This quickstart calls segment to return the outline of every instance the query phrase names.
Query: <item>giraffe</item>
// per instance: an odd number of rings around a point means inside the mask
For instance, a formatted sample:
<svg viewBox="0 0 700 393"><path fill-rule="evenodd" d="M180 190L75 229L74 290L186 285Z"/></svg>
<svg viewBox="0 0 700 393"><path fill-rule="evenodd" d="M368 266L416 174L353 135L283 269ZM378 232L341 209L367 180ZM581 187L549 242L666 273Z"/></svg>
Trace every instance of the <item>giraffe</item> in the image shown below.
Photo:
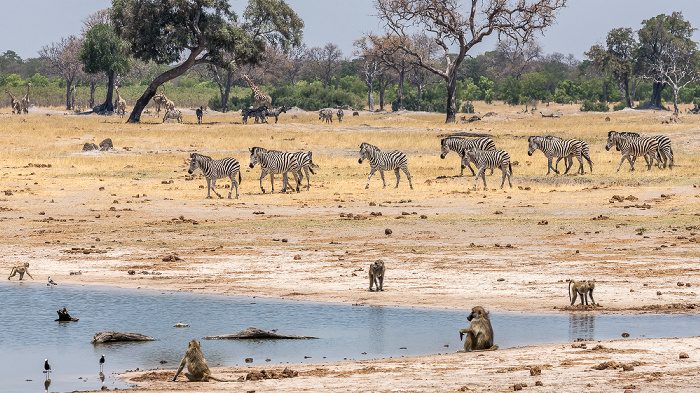
<svg viewBox="0 0 700 393"><path fill-rule="evenodd" d="M170 100L165 96L164 91L161 91L161 93L154 95L153 99L155 106L156 115L158 118L162 106L166 111L172 109L176 108L174 102Z"/></svg>
<svg viewBox="0 0 700 393"><path fill-rule="evenodd" d="M22 113L28 114L28 108L30 104L29 97L29 90L31 86L31 82L28 82L27 87L27 92L20 102Z"/></svg>
<svg viewBox="0 0 700 393"><path fill-rule="evenodd" d="M11 93L9 89L6 89L6 93L10 94L11 99L11 103L12 111L13 114L21 114L21 104L19 100Z"/></svg>
<svg viewBox="0 0 700 393"><path fill-rule="evenodd" d="M117 114L121 117L125 116L126 105L126 101L122 98L120 96L119 90L118 86L115 85L116 97L117 102L116 109Z"/></svg>
<svg viewBox="0 0 700 393"><path fill-rule="evenodd" d="M255 101L255 105L259 107L261 104L266 106L266 107L271 109L272 107L271 101L272 101L271 97L263 92L260 88L256 86L247 74L242 74L243 78L247 81L252 91Z"/></svg>

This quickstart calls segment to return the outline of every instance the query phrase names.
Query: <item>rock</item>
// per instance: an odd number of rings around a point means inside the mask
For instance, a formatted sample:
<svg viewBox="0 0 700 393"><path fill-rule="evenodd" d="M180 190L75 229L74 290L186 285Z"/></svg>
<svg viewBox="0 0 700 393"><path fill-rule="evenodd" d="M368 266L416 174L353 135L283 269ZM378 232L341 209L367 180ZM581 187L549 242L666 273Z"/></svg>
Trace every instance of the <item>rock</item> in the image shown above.
<svg viewBox="0 0 700 393"><path fill-rule="evenodd" d="M546 220L540 220L542 221L538 222L538 225L548 225L548 221Z"/></svg>
<svg viewBox="0 0 700 393"><path fill-rule="evenodd" d="M104 332L99 332L94 335L91 341L92 344L96 344L112 342L137 341L155 341L155 339L151 337L142 334L136 333L123 332L113 331L102 331Z"/></svg>
<svg viewBox="0 0 700 393"><path fill-rule="evenodd" d="M183 328L190 327L190 325L188 324L180 323L176 323L174 326L174 327L179 328Z"/></svg>
<svg viewBox="0 0 700 393"><path fill-rule="evenodd" d="M83 152L88 151L99 150L99 148L96 144L92 143L85 143L82 149Z"/></svg>
<svg viewBox="0 0 700 393"><path fill-rule="evenodd" d="M245 358L245 362L247 363L251 363L253 362L253 358Z"/></svg>
<svg viewBox="0 0 700 393"><path fill-rule="evenodd" d="M519 391L523 389L522 385L518 383L517 383L515 384L514 384L512 388L514 392L515 391Z"/></svg>
<svg viewBox="0 0 700 393"><path fill-rule="evenodd" d="M541 375L541 368L538 366L531 366L530 369L530 375L533 376Z"/></svg>
<svg viewBox="0 0 700 393"><path fill-rule="evenodd" d="M630 336L630 334L625 332L620 335L624 338L626 338Z"/></svg>
<svg viewBox="0 0 700 393"><path fill-rule="evenodd" d="M301 255L297 254L298 255L294 255L293 259L296 260L301 260L301 258L302 260Z"/></svg>
<svg viewBox="0 0 700 393"><path fill-rule="evenodd" d="M634 371L634 367L632 365L626 364L622 366L623 371Z"/></svg>
<svg viewBox="0 0 700 393"><path fill-rule="evenodd" d="M677 286L681 287L686 285L682 282L677 282Z"/></svg>
<svg viewBox="0 0 700 393"><path fill-rule="evenodd" d="M427 219L428 218L427 215L421 215L420 218L423 219Z"/></svg>
<svg viewBox="0 0 700 393"><path fill-rule="evenodd" d="M105 138L99 145L99 150L102 151L112 150L114 149L112 141L110 138Z"/></svg>
<svg viewBox="0 0 700 393"><path fill-rule="evenodd" d="M130 275L135 275L136 271L135 273L135 270L131 269L126 272Z"/></svg>
<svg viewBox="0 0 700 393"><path fill-rule="evenodd" d="M394 232L391 229L387 228L385 229L385 233L386 235L390 235Z"/></svg>
<svg viewBox="0 0 700 393"><path fill-rule="evenodd" d="M542 381L536 381L535 384L535 386L543 386L543 385Z"/></svg>
<svg viewBox="0 0 700 393"><path fill-rule="evenodd" d="M206 336L202 338L209 340L215 339L316 339L317 337L306 336L290 335L284 335L275 333L270 331L266 331L254 327L250 327L245 330L240 332L230 334L211 336Z"/></svg>
<svg viewBox="0 0 700 393"><path fill-rule="evenodd" d="M689 358L689 355L687 353L683 352L682 351L679 355L680 360L681 359L685 359Z"/></svg>
<svg viewBox="0 0 700 393"><path fill-rule="evenodd" d="M687 287L691 287L691 283L686 283L685 286Z"/></svg>
<svg viewBox="0 0 700 393"><path fill-rule="evenodd" d="M662 292L661 291L657 291L656 294L660 296L661 294L662 296Z"/></svg>

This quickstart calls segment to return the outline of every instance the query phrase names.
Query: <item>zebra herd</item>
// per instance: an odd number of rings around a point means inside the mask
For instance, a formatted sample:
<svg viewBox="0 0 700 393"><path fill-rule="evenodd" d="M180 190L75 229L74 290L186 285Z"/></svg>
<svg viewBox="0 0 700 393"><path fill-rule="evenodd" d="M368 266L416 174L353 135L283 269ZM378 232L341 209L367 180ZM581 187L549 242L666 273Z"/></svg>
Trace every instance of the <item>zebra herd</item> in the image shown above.
<svg viewBox="0 0 700 393"><path fill-rule="evenodd" d="M461 156L461 171L459 176L463 176L464 168L469 168L475 178L474 189L476 189L479 177L483 179L484 186L486 190L485 170L499 168L502 172L501 189L507 180L512 189L511 177L512 169L510 155L505 150L496 150L495 142L489 137L480 137L472 139L451 136L441 139L441 160L452 150ZM269 174L271 182L271 192L274 193L274 174L281 174L283 178L283 193L289 188L299 191L305 173L307 180L307 192L310 188L310 173L315 174L313 168L319 168L313 161L311 151L289 152L270 150L260 147L249 148L250 154L250 169L259 164L261 168L260 189L264 194L263 178ZM614 147L621 152L622 156L617 172L626 158L633 172L636 157L644 156L649 171L656 160L659 168L673 167L674 157L670 138L661 135L650 137L643 137L636 133L609 131L606 150ZM580 161L577 173L584 174L583 160L587 160L591 173L593 165L589 152L589 146L586 142L575 139L565 139L549 136L529 136L528 141L528 155L532 156L536 150L541 150L548 160L548 175L553 171L558 174L557 166L560 160L565 160L565 175L573 165L573 157ZM207 198L211 198L210 191L223 198L215 189L216 180L229 177L232 182L228 197L230 200L234 186L238 198L241 178L239 161L229 157L218 160L196 153L191 153L188 173L192 173L200 167L207 181ZM359 148L359 164L368 159L370 166L370 171L365 189L369 189L369 181L377 170L380 174L385 189L386 185L384 171L394 170L396 178L396 189L400 181L400 171L404 172L412 189L412 178L408 168L408 160L406 154L396 150L385 152L364 141ZM289 185L288 173L292 172L296 186ZM471 163L475 164L477 171L471 168ZM552 161L557 158L553 166Z"/></svg>

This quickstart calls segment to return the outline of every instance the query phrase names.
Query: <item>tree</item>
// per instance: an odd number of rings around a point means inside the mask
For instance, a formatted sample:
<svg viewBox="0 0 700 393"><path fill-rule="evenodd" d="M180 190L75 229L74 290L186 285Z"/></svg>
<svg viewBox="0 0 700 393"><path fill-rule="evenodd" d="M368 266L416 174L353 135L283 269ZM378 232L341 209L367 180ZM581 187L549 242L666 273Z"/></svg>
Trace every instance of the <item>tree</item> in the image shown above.
<svg viewBox="0 0 700 393"><path fill-rule="evenodd" d="M374 81L385 71L379 60L373 56L371 51L369 50L371 43L365 36L360 39L353 42L356 49L354 54L360 58L361 62L361 72L364 82L368 89L368 101L367 106L369 111L374 111Z"/></svg>
<svg viewBox="0 0 700 393"><path fill-rule="evenodd" d="M72 35L68 37L64 37L59 41L43 47L39 52L40 57L46 61L51 72L62 77L66 80L67 87L66 96L66 110L73 110L71 102L71 91L75 80L82 68L82 64L79 58L79 54L82 46L82 41L77 37Z"/></svg>
<svg viewBox="0 0 700 393"><path fill-rule="evenodd" d="M340 59L342 58L342 52L337 45L328 42L323 48L319 47L312 47L307 53L307 57L309 62L310 70L314 77L319 77L323 85L323 89L327 89L330 84L332 79L336 74Z"/></svg>
<svg viewBox="0 0 700 393"><path fill-rule="evenodd" d="M112 19L118 34L129 43L131 53L137 59L163 64L178 64L157 76L135 104L127 122L139 122L141 113L162 84L183 74L192 67L199 64L210 64L230 70L245 64L257 64L262 60L267 43L278 46L285 50L300 44L303 22L283 0L250 0L243 14L244 21L238 21L238 17L230 8L229 2L225 0L171 0L166 2L157 0L113 0ZM233 60L227 59L226 54L233 55Z"/></svg>
<svg viewBox="0 0 700 393"><path fill-rule="evenodd" d="M700 72L697 67L700 63L700 57L695 42L676 39L671 42L666 48L664 52L651 67L654 83L665 83L671 86L673 93L674 112L679 113L678 102L679 91L690 83L700 79Z"/></svg>
<svg viewBox="0 0 700 393"><path fill-rule="evenodd" d="M675 52L679 51L694 52L696 44L692 40L693 33L696 29L692 28L689 22L685 21L681 12L673 12L670 16L662 14L642 22L643 27L638 31L639 45L637 52L637 60L643 76L653 81L652 92L649 106L661 109L661 94L663 89L668 81L661 73L663 68L678 66L675 62L685 57L678 54L673 56L673 59L668 57L668 52Z"/></svg>
<svg viewBox="0 0 700 393"><path fill-rule="evenodd" d="M398 45L411 59L413 63L445 79L447 91L446 122L451 123L455 122L456 73L458 68L471 49L486 37L494 33L521 42L530 42L535 33L543 30L555 22L555 12L566 4L566 0L471 0L467 7L460 6L456 0L376 0L375 5L381 18L390 32L398 37ZM443 52L443 61L440 67L427 62L409 46L409 33L417 29L430 34L435 43L441 47ZM451 53L451 47L457 47L458 53ZM460 13L462 9L466 10L465 14Z"/></svg>
<svg viewBox="0 0 700 393"><path fill-rule="evenodd" d="M502 71L500 76L505 77L511 76L519 80L525 72L533 66L537 59L541 57L542 53L542 48L537 42L533 41L522 43L514 39L506 38L498 42L496 50L496 60L499 67Z"/></svg>
<svg viewBox="0 0 700 393"><path fill-rule="evenodd" d="M635 62L634 53L637 44L631 28L617 28L611 30L608 34L606 40L606 49L599 45L594 45L585 54L592 62L593 66L600 71L606 73L610 73L615 77L622 94L625 98L627 107L632 107L632 103L630 97L630 92L629 83L634 71Z"/></svg>
<svg viewBox="0 0 700 393"><path fill-rule="evenodd" d="M368 40L372 42L371 50L369 54L379 61L381 64L395 72L398 81L397 98L397 107L399 111L403 109L403 97L404 82L408 71L414 67L405 51L399 49L399 45L398 38L390 33L380 37L372 34L367 35ZM383 107L383 99L380 99L380 106ZM412 46L412 40L407 43ZM382 89L379 93L383 93Z"/></svg>
<svg viewBox="0 0 700 393"><path fill-rule="evenodd" d="M113 91L115 75L124 73L129 71L130 65L130 59L127 53L127 46L126 42L116 35L112 26L102 23L98 23L87 31L81 52L79 57L83 65L83 71L88 74L98 74L104 72L107 77L107 93L104 103L92 109L97 113L110 112L114 111L113 104Z"/></svg>

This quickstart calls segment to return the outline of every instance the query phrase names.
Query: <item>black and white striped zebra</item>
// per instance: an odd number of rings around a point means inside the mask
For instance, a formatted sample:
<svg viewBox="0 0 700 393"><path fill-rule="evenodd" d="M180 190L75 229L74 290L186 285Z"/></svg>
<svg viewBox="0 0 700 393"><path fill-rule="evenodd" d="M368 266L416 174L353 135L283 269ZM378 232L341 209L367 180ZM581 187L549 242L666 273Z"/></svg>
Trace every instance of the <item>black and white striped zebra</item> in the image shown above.
<svg viewBox="0 0 700 393"><path fill-rule="evenodd" d="M375 171L379 170L383 183L383 188L387 187L384 176L384 170L394 170L396 177L396 184L395 188L399 188L400 174L399 170L403 170L407 177L409 182L410 188L413 189L411 177L407 167L407 158L404 153L396 150L387 152L383 152L378 148L370 144L363 142L360 146L360 156L358 161L361 165L364 159L368 159L370 164L371 169L365 189L369 188L369 182Z"/></svg>
<svg viewBox="0 0 700 393"><path fill-rule="evenodd" d="M267 111L267 115L270 116L274 116L275 118L275 125L278 121L278 119L281 113L286 113L286 111L291 108L284 106L283 104L283 106L272 109Z"/></svg>
<svg viewBox="0 0 700 393"><path fill-rule="evenodd" d="M286 192L287 187L294 189L289 185L287 172L291 172L294 177L296 185L296 191L299 192L299 185L301 181L298 176L299 168L298 162L293 153L271 150L269 151L260 147L254 147L249 149L251 154L249 167L253 169L256 164L260 163L262 172L260 178L260 187L263 193L266 193L261 181L269 173L271 180L271 193L274 193L274 174L283 174L283 187L282 192Z"/></svg>
<svg viewBox="0 0 700 393"><path fill-rule="evenodd" d="M580 141L581 145L581 156L588 161L591 173L592 173L593 169L593 165L590 156L590 149L588 144L584 141ZM566 169L565 174L569 170L573 163L573 155L569 155L571 156L557 158L554 167L556 171L558 168L558 164L562 159L566 159L565 163ZM555 136L547 135L544 139L564 141L563 139Z"/></svg>
<svg viewBox="0 0 700 393"><path fill-rule="evenodd" d="M465 167L469 168L473 176L475 173L470 164L471 160L466 160L466 167L464 157L467 150L471 149L475 150L494 151L496 150L494 141L488 137L481 137L473 139L468 139L456 137L449 137L441 139L441 159L444 159L450 151L454 151L461 156L461 171L459 177L463 176L463 171ZM491 173L493 175L493 169Z"/></svg>
<svg viewBox="0 0 700 393"><path fill-rule="evenodd" d="M232 184L228 196L230 200L234 186L236 190L236 200L239 196L239 185L241 182L240 163L234 158L227 157L219 160L214 160L210 157L196 153L191 153L190 158L190 166L188 172L191 175L197 168L201 169L207 181L207 198L211 198L210 191L213 191L219 198L223 198L215 189L216 180L221 178L230 177ZM234 177L238 173L238 182Z"/></svg>
<svg viewBox="0 0 700 393"><path fill-rule="evenodd" d="M299 168L297 173L299 177L300 183L303 178L302 170L305 172L307 180L307 192L310 188L310 178L309 173L314 174L313 168L318 168L318 165L314 164L312 158L312 151L301 151L293 153L298 163Z"/></svg>
<svg viewBox="0 0 700 393"><path fill-rule="evenodd" d="M485 177L485 169L496 168L500 168L502 172L502 179L501 188L502 190L506 177L508 178L509 186L512 188L511 178L512 170L510 159L510 155L504 150L491 151L475 150L471 149L466 151L465 155L470 157L468 158L474 162L478 169L475 180L474 189L476 190L479 177L483 177L484 189L487 189Z"/></svg>
<svg viewBox="0 0 700 393"><path fill-rule="evenodd" d="M528 139L529 145L528 152L528 156L532 156L535 151L539 149L544 153L548 160L548 171L546 175L549 175L552 169L557 175L559 172L556 168L552 166L552 162L553 158L564 158L570 156L576 157L580 164L578 172L582 174L583 172L583 164L581 154L581 142L575 139L561 140L560 138L554 139L541 136L530 136ZM569 168L568 166L564 174L568 173Z"/></svg>
<svg viewBox="0 0 700 393"><path fill-rule="evenodd" d="M659 155L658 140L654 138L644 137L622 137L617 131L608 131L608 138L606 146L606 150L610 150L614 145L621 152L622 156L621 161L616 171L617 173L626 158L630 164L630 171L634 171L634 162L633 157L644 156L649 170L653 164L654 158L661 162Z"/></svg>
<svg viewBox="0 0 700 393"><path fill-rule="evenodd" d="M669 169L672 169L674 162L674 156L671 144L671 141L669 137L662 135L651 136L656 139L658 143L658 149L659 153L658 155L663 161L663 168L665 169L668 164ZM620 132L619 135L624 138L637 138L641 137L640 134L632 132ZM633 157L631 161L636 162L636 157ZM661 163L659 160L658 166L661 168ZM657 158L653 156L650 158L654 159ZM619 147L615 149L619 151Z"/></svg>
<svg viewBox="0 0 700 393"><path fill-rule="evenodd" d="M332 123L333 121L333 117L334 113L333 109L329 108L325 108L320 110L319 111L319 120L324 121L327 123Z"/></svg>

